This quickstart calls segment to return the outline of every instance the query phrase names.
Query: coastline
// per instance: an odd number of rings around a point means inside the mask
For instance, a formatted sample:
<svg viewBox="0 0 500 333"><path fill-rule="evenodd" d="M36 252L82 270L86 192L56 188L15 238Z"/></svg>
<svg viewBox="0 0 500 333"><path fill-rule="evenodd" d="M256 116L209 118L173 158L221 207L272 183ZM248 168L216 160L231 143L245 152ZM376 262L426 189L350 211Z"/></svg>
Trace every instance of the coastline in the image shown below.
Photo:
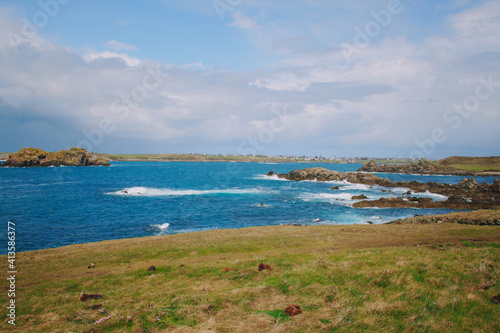
<svg viewBox="0 0 500 333"><path fill-rule="evenodd" d="M476 226L500 226L500 209L483 209L461 212L453 212L445 214L415 215L415 216L402 219L396 219L391 221L380 223L373 223L335 224L283 224L263 226L254 226L250 227L213 229L197 231L174 233L176 234L148 236L118 239L100 240L102 241L79 243L44 249L23 251L18 253L32 253L42 251L48 251L62 249L66 247L79 246L91 246L95 244L111 242L133 242L143 240L166 237L197 235L201 233L205 233L233 231L240 233L244 232L248 230L253 232L260 229L268 228L291 227L311 227L316 228L327 227L325 228L334 227L344 228L357 227L370 227L387 225L402 224L458 224ZM6 255L0 253L0 257Z"/></svg>
<svg viewBox="0 0 500 333"><path fill-rule="evenodd" d="M364 171L350 172L341 173L320 167L316 167L290 171L285 174L275 174L273 169L266 176L275 176L279 178L294 181L308 181L315 180L320 182L329 181L347 181L354 184L361 184L369 186L378 186L386 188L401 188L410 189L402 196L383 197L375 200L369 200L365 195L362 200L353 204L354 208L376 207L381 208L438 208L464 210L487 209L500 208L500 179L495 179L492 184L485 183L479 184L472 178L464 178L459 184L451 184L431 182L423 183L416 181L392 181L386 178L381 178L373 173ZM427 192L445 196L447 200L441 201L435 201L430 198L423 197L419 194ZM338 190L337 187L330 190Z"/></svg>

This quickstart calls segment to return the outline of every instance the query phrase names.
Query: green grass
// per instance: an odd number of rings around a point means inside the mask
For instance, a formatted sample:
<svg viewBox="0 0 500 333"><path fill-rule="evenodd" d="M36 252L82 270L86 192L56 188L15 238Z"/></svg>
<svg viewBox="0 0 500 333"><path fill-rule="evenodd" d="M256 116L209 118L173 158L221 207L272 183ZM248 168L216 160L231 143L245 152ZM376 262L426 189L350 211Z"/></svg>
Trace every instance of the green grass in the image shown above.
<svg viewBox="0 0 500 333"><path fill-rule="evenodd" d="M23 332L190 332L209 330L220 332L419 332L500 331L500 307L489 300L499 292L500 238L498 226L472 226L455 224L310 226L306 227L280 226L216 231L94 243L18 254L17 326L11 327L3 320L2 331ZM289 318L284 311L289 304L298 304L304 313ZM79 297L84 293L99 293L103 299L81 303ZM269 264L273 270L257 271L259 263ZM111 314L112 318L99 325L93 325L96 321ZM7 301L7 293L0 293L1 305ZM157 266L154 272L146 271L151 264ZM94 262L97 268L87 269L89 262ZM101 303L100 311L90 307Z"/></svg>
<svg viewBox="0 0 500 333"><path fill-rule="evenodd" d="M500 171L500 157L496 156L490 157L464 157L454 156L438 161L439 165L440 164L447 167L466 171L477 172L491 171L496 172Z"/></svg>

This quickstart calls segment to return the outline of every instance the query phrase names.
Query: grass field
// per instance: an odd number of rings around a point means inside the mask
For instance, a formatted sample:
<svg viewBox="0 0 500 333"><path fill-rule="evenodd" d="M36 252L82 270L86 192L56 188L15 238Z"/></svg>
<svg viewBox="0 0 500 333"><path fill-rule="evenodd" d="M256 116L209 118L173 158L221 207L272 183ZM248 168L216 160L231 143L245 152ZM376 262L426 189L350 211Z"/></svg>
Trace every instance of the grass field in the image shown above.
<svg viewBox="0 0 500 333"><path fill-rule="evenodd" d="M499 226L475 226L455 224L404 224L400 225L276 226L229 230L222 230L76 245L63 248L17 253L17 325L12 327L3 319L2 331L17 332L337 332L500 332L500 305L489 301L499 293L500 235ZM304 313L289 318L283 310L290 304L298 304ZM102 295L102 299L81 302L79 298L84 293ZM261 262L269 265L274 269L261 271L257 269ZM7 304L7 291L0 293L1 304ZM7 257L1 256L2 263L7 263ZM96 268L87 268L92 261ZM156 271L147 271L152 264Z"/></svg>
<svg viewBox="0 0 500 333"><path fill-rule="evenodd" d="M451 168L467 171L478 172L493 171L497 172L500 171L500 156L488 157L460 157L454 156L438 161L438 163L444 166Z"/></svg>

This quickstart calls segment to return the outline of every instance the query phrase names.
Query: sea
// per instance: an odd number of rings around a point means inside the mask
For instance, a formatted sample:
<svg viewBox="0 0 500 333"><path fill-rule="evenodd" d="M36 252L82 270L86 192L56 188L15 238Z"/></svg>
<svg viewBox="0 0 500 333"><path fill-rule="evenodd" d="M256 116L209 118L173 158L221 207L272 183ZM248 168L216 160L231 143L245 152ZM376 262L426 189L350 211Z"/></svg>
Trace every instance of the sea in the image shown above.
<svg viewBox="0 0 500 333"><path fill-rule="evenodd" d="M352 207L354 196L363 194L370 199L393 196L402 196L409 189L401 188L387 188L342 182L294 181L282 180L275 176L265 176L271 170L280 173L311 167L321 167L342 172L360 169L361 164L299 163L177 162L113 162L111 167L0 168L0 254L6 254L8 246L8 225L15 229L16 252L30 251L98 241L196 232L215 229L228 229L287 224L316 225L380 224L393 220L417 215L447 213L452 211L443 209L375 208L356 209ZM376 174L394 180L449 183L459 183L465 177L391 174ZM436 200L446 200L445 196L429 193L418 194ZM476 181L492 183L495 178L487 177L476 177ZM339 190L331 190L334 186L339 186Z"/></svg>

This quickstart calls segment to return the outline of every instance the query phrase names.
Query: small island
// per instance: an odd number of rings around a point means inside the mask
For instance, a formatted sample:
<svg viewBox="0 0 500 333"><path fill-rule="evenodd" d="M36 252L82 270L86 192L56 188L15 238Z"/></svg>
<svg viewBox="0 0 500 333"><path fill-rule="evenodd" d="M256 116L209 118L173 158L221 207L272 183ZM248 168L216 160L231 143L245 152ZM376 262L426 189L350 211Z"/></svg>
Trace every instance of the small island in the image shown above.
<svg viewBox="0 0 500 333"><path fill-rule="evenodd" d="M110 163L103 158L92 153L82 148L71 148L67 150L63 150L54 152L47 152L38 148L28 147L30 148L23 148L16 153L10 154L8 158L4 163L0 164L1 167L39 167L62 166L110 166Z"/></svg>
<svg viewBox="0 0 500 333"><path fill-rule="evenodd" d="M388 173L413 174L426 175L444 175L467 176L500 176L500 157L496 156L488 157L468 157L454 156L448 158L436 161L421 159L417 162L401 164L378 164L374 161L370 161L364 164L358 171L365 172Z"/></svg>

